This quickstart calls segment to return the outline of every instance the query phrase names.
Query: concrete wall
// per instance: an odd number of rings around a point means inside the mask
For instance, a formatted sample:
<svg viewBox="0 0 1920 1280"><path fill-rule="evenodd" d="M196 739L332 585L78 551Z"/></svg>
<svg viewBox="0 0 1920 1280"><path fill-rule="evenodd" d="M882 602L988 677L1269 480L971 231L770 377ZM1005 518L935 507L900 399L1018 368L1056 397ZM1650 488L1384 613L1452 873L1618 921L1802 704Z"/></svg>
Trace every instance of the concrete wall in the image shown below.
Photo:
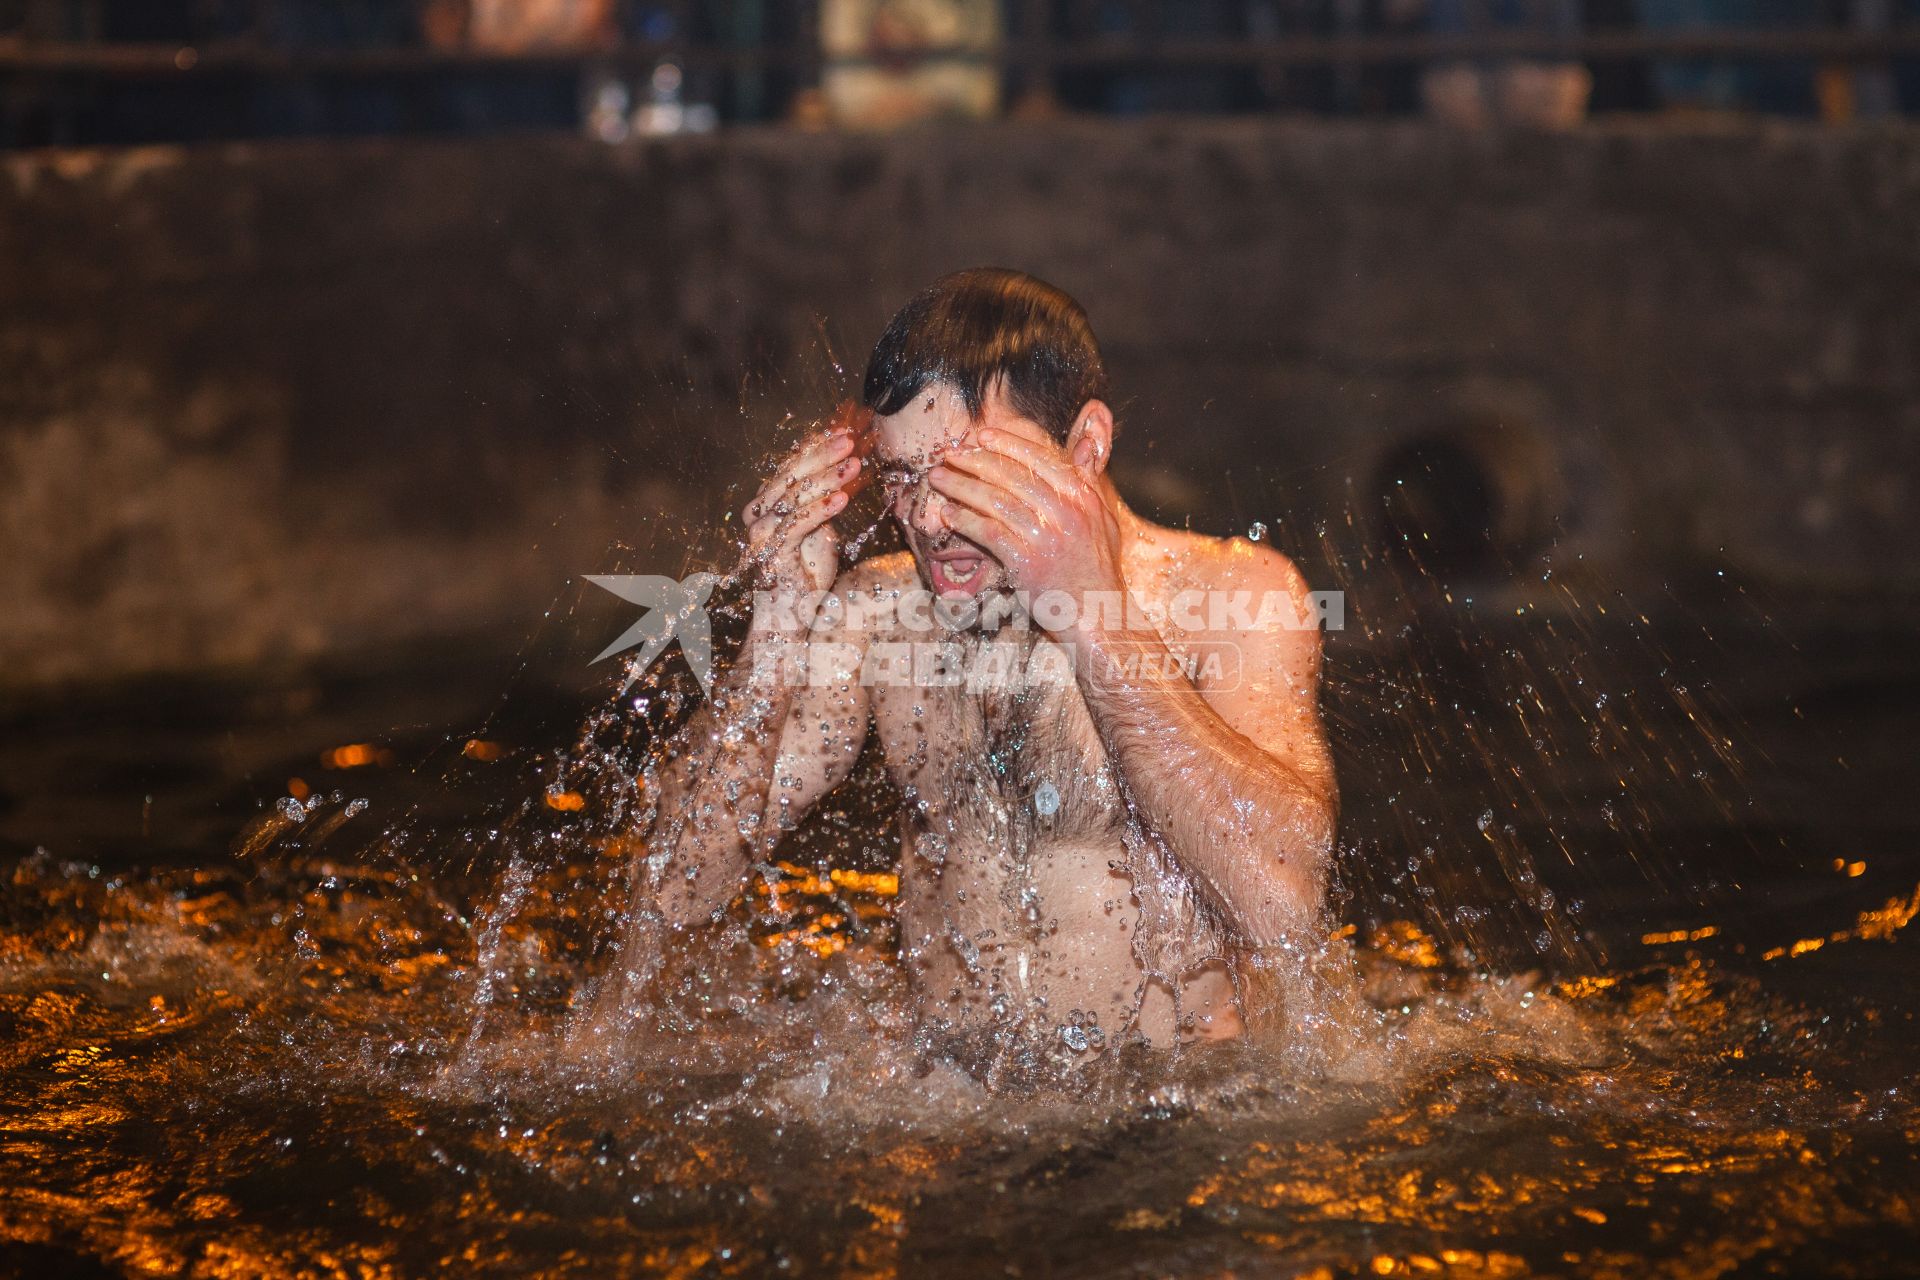
<svg viewBox="0 0 1920 1280"><path fill-rule="evenodd" d="M1511 547L1621 572L1689 572L1711 562L1785 588L1913 597L1920 465L1920 132L1607 130L1562 137L1454 135L1416 125L1212 121L1004 126L880 137L747 132L610 149L560 138L465 143L367 142L16 156L0 166L0 686L261 661L491 625L525 629L577 574L620 562L665 571L786 408L818 408L839 386L828 349L856 374L891 308L943 270L987 262L1033 270L1083 298L1108 348L1123 406L1123 482L1161 514L1224 530L1264 519L1297 550L1326 535L1366 545L1381 458L1411 437L1446 435L1481 458Z"/></svg>

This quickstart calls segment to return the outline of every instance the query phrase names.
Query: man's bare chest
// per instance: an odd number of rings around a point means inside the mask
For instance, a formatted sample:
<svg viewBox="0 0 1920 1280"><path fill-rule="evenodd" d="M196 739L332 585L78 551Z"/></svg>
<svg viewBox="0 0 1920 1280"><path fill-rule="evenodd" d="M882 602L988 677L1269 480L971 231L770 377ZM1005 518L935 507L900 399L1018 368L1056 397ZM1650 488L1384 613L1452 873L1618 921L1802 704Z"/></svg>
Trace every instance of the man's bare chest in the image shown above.
<svg viewBox="0 0 1920 1280"><path fill-rule="evenodd" d="M1105 749L1084 701L1069 678L977 687L964 684L911 686L880 691L874 699L875 724L892 778L906 800L908 822L917 834L1026 862L1053 846L1083 847L1117 842L1127 823L1125 804Z"/></svg>

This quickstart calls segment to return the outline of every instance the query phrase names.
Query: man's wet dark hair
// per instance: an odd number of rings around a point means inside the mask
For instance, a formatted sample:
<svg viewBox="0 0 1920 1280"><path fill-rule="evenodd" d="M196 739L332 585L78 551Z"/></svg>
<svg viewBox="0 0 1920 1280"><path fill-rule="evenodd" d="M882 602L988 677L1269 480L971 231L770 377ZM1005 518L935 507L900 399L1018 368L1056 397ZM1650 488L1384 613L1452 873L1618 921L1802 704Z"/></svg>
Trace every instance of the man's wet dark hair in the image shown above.
<svg viewBox="0 0 1920 1280"><path fill-rule="evenodd" d="M990 386L1001 380L1010 405L1064 444L1078 411L1089 401L1106 395L1106 376L1099 348L1083 308L1065 292L1022 272L995 268L975 268L946 275L909 302L894 316L877 343L864 376L864 404L882 417L899 411L931 384L944 381L958 390L970 415L980 417Z"/></svg>

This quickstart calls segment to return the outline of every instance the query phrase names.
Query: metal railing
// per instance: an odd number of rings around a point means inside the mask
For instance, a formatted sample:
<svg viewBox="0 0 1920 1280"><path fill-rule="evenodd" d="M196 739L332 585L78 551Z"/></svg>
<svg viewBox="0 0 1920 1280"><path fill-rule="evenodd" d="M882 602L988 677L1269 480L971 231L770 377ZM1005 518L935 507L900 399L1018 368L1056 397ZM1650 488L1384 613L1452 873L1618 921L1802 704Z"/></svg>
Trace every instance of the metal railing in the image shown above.
<svg viewBox="0 0 1920 1280"><path fill-rule="evenodd" d="M1895 21L1886 7L1856 6L1883 15L1873 27L1827 19L1829 25L1557 30L1493 27L1439 33L1412 22L1374 29L1337 17L1346 7L1282 0L1201 6L1210 19L1197 25L1178 0L1006 0L994 42L826 57L820 39L821 0L614 4L595 40L571 47L506 49L428 40L428 10L439 0L363 0L359 5L286 0L176 0L170 28L155 34L151 14L126 35L132 5L102 0L0 0L0 143L89 141L88 113L130 91L170 93L178 107L200 89L232 95L236 88L380 82L430 87L437 76L548 77L556 84L590 70L637 74L668 61L709 82L695 88L721 100L722 119L777 119L831 67L964 62L997 70L1008 102L1035 95L1098 111L1100 95L1057 91L1106 76L1241 74L1272 81L1303 72L1355 76L1389 68L1405 75L1441 63L1534 59L1648 68L1677 62L1883 68L1920 61L1920 20ZM1256 90L1240 108L1280 104ZM314 131L339 132L316 107Z"/></svg>
<svg viewBox="0 0 1920 1280"><path fill-rule="evenodd" d="M1156 38L1109 36L1035 42L1012 39L985 46L929 46L906 53L823 56L817 48L790 43L741 48L686 40L625 40L591 47L506 50L398 45L345 48L291 47L232 37L199 42L96 43L36 40L0 34L0 72L83 72L100 74L170 76L226 70L266 73L387 74L458 66L539 67L589 64L650 65L663 61L734 70L817 67L824 63L892 66L919 62L960 61L1016 69L1059 70L1110 67L1187 67L1244 68L1357 65L1530 57L1561 60L1679 60L1868 62L1920 56L1920 25L1882 33L1842 29L1615 31L1564 36L1522 31L1492 31L1463 35L1389 34L1270 37Z"/></svg>

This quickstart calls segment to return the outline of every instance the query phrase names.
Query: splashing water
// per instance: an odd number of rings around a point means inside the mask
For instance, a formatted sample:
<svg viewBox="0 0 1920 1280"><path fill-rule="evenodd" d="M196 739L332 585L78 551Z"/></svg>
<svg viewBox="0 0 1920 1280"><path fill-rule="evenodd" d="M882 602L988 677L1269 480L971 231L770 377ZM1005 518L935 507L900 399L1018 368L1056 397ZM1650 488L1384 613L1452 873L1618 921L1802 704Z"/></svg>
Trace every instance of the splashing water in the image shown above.
<svg viewBox="0 0 1920 1280"><path fill-rule="evenodd" d="M926 1033L900 968L898 793L871 756L754 875L720 929L687 935L647 908L664 869L641 836L658 820L657 755L697 696L684 670L666 666L614 700L623 672L583 690L527 691L430 769L389 772L367 751L365 795L311 793L264 806L230 859L204 838L156 867L29 853L14 863L0 934L7 1166L0 1178L0 1256L24 1273L465 1273L974 1275L1016 1264L1023 1274L1648 1274L1780 1269L1834 1275L1898 1272L1917 1239L1910 922L1920 907L1910 827L1787 822L1780 765L1754 772L1734 746L1735 696L1772 673L1592 582L1506 580L1476 598L1406 562L1375 561L1324 529L1271 536L1351 597L1356 631L1332 639L1327 695L1347 805L1328 936L1266 1033L1168 1054L1117 1043L1066 1081L981 1080ZM1079 779L1048 773L1007 828L1073 813ZM1079 1008L1059 1023L1068 1050L1102 1047L1113 1026ZM1818 754L1789 726L1749 736L1809 772ZM746 607L738 578L717 593L716 630L738 636ZM884 538L882 515L861 514L850 547ZM370 686L362 717L393 692Z"/></svg>

